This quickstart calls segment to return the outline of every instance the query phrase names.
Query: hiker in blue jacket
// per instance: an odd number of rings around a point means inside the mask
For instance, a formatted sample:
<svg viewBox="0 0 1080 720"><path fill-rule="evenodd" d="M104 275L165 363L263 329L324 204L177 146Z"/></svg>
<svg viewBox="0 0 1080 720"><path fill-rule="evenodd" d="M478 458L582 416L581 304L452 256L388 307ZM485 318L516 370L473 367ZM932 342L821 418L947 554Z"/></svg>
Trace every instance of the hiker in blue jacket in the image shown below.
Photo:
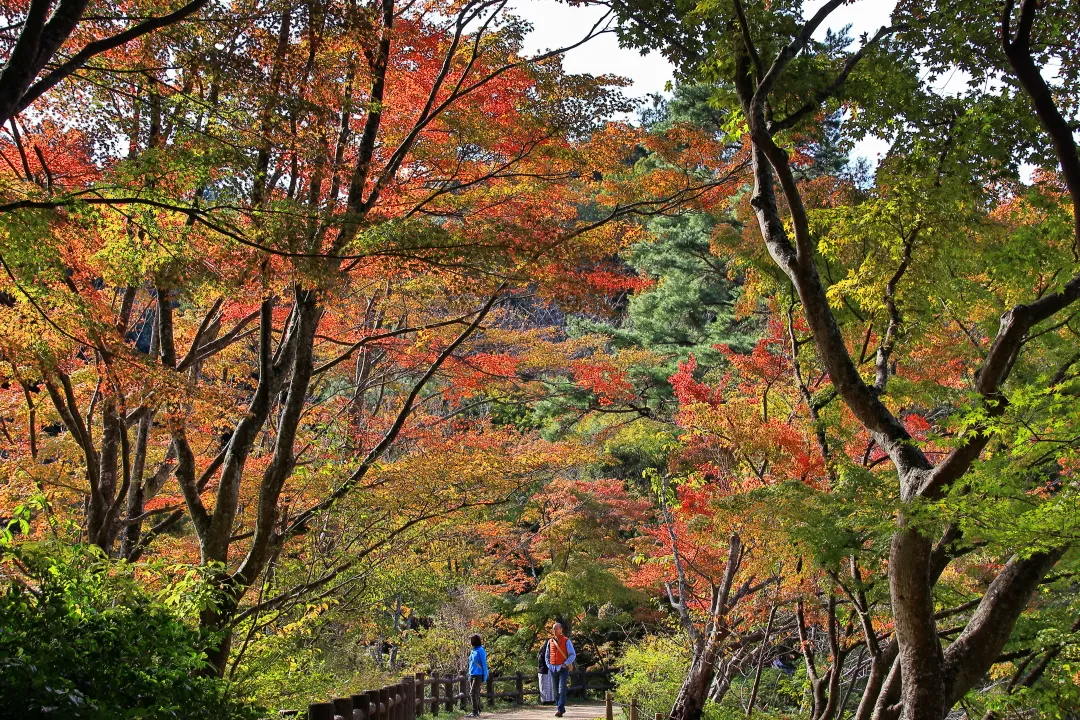
<svg viewBox="0 0 1080 720"><path fill-rule="evenodd" d="M489 672L486 653L479 635L473 634L470 639L472 647L469 660L469 670L472 711L469 717L480 717L481 693L483 685L487 680Z"/></svg>

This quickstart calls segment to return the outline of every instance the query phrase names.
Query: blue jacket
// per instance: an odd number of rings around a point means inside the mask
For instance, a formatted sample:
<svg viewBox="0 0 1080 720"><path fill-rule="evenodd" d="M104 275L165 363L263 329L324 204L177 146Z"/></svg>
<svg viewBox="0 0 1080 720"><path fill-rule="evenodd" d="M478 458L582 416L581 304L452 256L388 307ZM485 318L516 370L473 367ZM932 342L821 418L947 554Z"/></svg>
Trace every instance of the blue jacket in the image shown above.
<svg viewBox="0 0 1080 720"><path fill-rule="evenodd" d="M566 645L567 659L565 664L553 665L548 657L547 664L551 672L557 672L566 666L575 662L576 658L576 652L568 636Z"/></svg>
<svg viewBox="0 0 1080 720"><path fill-rule="evenodd" d="M469 676L482 676L485 682L488 678L488 666L486 652L482 646L473 648L470 654L469 663Z"/></svg>

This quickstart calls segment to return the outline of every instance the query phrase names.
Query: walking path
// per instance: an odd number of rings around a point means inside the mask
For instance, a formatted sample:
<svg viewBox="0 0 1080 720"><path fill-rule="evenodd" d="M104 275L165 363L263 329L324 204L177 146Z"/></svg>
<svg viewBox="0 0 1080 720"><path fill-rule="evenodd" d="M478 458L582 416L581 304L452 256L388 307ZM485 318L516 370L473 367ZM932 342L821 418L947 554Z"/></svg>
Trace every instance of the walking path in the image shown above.
<svg viewBox="0 0 1080 720"><path fill-rule="evenodd" d="M492 713L484 712L481 717L492 715L499 720L554 720L555 706L522 706ZM568 702L563 720L594 720L604 717L606 707L601 703L582 703L572 704Z"/></svg>

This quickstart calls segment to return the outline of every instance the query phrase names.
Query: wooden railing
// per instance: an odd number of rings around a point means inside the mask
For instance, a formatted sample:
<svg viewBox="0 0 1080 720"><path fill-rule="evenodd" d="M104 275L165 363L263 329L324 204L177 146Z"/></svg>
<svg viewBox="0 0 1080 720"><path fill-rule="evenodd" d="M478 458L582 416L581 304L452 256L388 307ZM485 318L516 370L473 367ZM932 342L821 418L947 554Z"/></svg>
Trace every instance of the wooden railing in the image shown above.
<svg viewBox="0 0 1080 720"><path fill-rule="evenodd" d="M438 716L441 710L452 714L456 705L462 710L469 709L469 679L464 671L456 675L432 676L422 673L401 678L400 682L374 690L368 690L346 697L309 705L306 716L310 720L413 720L422 715ZM537 675L518 672L512 675L490 674L483 695L488 707L493 707L497 700L509 700L517 704L524 704L526 697L539 696ZM613 689L610 670L590 670L580 664L570 675L567 690L570 697L586 698L590 691L607 691ZM302 711L283 711L282 717L302 717Z"/></svg>

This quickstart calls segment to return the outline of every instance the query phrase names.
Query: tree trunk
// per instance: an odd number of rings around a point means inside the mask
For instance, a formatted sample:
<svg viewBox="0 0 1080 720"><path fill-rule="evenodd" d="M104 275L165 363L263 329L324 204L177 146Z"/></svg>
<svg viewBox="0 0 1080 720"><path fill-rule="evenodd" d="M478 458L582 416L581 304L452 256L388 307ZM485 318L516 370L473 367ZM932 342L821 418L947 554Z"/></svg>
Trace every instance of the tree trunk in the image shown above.
<svg viewBox="0 0 1080 720"><path fill-rule="evenodd" d="M870 670L856 711L853 720L872 720L877 701L896 656L894 645L890 644L889 649L881 653L872 655Z"/></svg>
<svg viewBox="0 0 1080 720"><path fill-rule="evenodd" d="M102 421L102 431L96 487L91 487L89 507L87 518L87 533L89 542L99 547L108 555L111 551L112 541L115 536L113 526L114 513L110 512L116 496L121 437L120 419L113 399L109 398L103 404L101 413Z"/></svg>
<svg viewBox="0 0 1080 720"><path fill-rule="evenodd" d="M696 655L687 676L684 681L671 712L671 720L700 720L706 703L709 698L717 667L717 661L727 633L722 627L713 627L703 640L700 651Z"/></svg>
<svg viewBox="0 0 1080 720"><path fill-rule="evenodd" d="M946 687L942 670L944 660L935 620L929 568L933 541L910 527L903 527L894 534L890 557L889 575L893 614L899 648L899 659L903 682L902 690L903 718L910 720L940 720L946 713ZM906 522L901 516L900 523Z"/></svg>
<svg viewBox="0 0 1080 720"><path fill-rule="evenodd" d="M227 667L232 645L232 632L229 625L236 612L242 592L230 579L227 572L216 573L215 583L219 601L217 606L200 612L199 621L199 630L202 635L204 651L208 664L203 671L204 676L223 677Z"/></svg>
<svg viewBox="0 0 1080 720"><path fill-rule="evenodd" d="M742 556L742 546L739 534L733 532L729 540L728 557L722 579L718 587L714 584L708 619L695 646L696 650L694 659L671 712L671 720L700 720L714 681L721 650L730 634L727 616L732 607L738 602L741 592L732 600L731 591ZM686 613L685 596L680 598L680 612Z"/></svg>
<svg viewBox="0 0 1080 720"><path fill-rule="evenodd" d="M719 703L723 701L730 689L733 674L737 658L730 658L717 669L709 694L709 700L715 703Z"/></svg>

